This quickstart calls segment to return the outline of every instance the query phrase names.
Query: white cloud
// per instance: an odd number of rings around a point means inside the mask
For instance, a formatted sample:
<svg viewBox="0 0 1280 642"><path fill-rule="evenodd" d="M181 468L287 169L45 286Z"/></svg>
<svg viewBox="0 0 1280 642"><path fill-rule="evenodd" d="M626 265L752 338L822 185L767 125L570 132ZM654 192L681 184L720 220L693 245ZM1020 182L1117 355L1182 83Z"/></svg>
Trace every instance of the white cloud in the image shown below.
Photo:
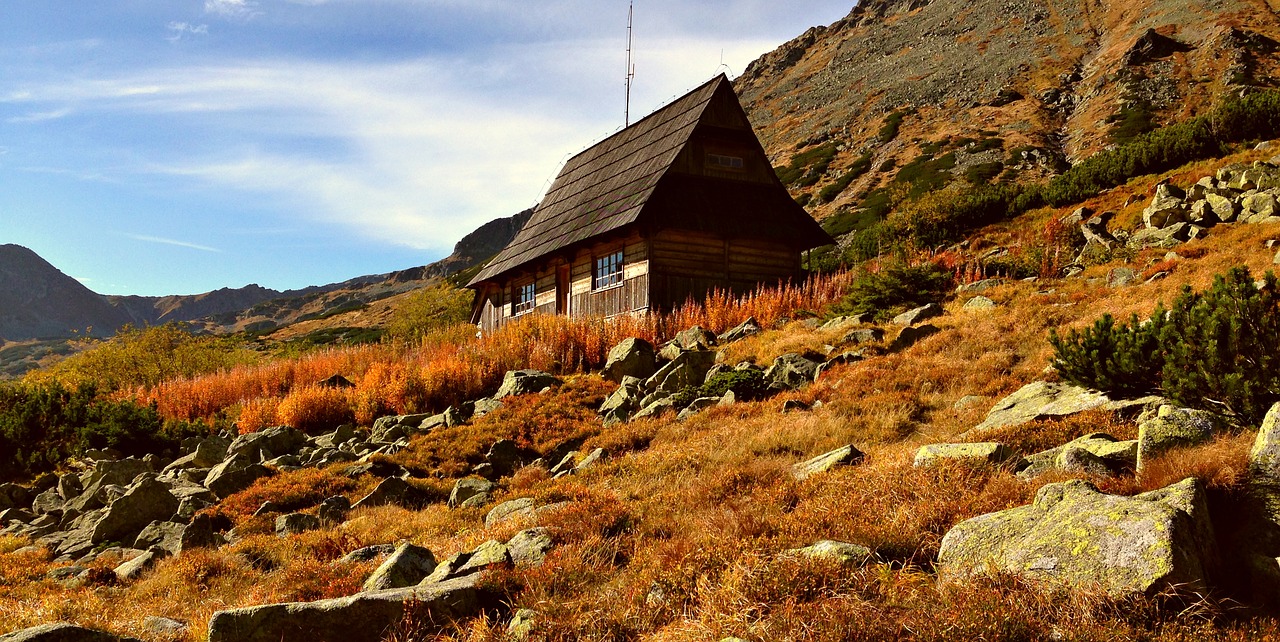
<svg viewBox="0 0 1280 642"><path fill-rule="evenodd" d="M168 35L164 38L171 42L176 42L193 37L207 35L208 33L208 24L193 25L186 22L170 22L167 26Z"/></svg>
<svg viewBox="0 0 1280 642"><path fill-rule="evenodd" d="M247 20L262 15L257 3L250 0L205 0L204 9L206 13L218 15L229 18Z"/></svg>
<svg viewBox="0 0 1280 642"><path fill-rule="evenodd" d="M61 108L55 110L29 113L21 116L17 116L6 119L6 122L13 124L36 123L60 119L70 115L73 111L69 108Z"/></svg>
<svg viewBox="0 0 1280 642"><path fill-rule="evenodd" d="M207 246L167 238L133 234L123 234L128 238L139 241L160 244L169 245L214 253L221 253L223 250Z"/></svg>

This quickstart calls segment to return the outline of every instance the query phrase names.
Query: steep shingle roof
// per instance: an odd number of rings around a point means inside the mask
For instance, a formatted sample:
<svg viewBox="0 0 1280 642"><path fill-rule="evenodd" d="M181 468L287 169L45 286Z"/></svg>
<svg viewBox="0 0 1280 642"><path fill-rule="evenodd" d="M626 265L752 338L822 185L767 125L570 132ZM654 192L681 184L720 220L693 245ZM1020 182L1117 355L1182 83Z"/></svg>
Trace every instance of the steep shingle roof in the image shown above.
<svg viewBox="0 0 1280 642"><path fill-rule="evenodd" d="M511 243L488 264L469 284L474 285L559 249L635 222L663 175L677 157L701 119L702 113L722 83L730 82L721 75L641 120L570 159L564 167L530 220Z"/></svg>

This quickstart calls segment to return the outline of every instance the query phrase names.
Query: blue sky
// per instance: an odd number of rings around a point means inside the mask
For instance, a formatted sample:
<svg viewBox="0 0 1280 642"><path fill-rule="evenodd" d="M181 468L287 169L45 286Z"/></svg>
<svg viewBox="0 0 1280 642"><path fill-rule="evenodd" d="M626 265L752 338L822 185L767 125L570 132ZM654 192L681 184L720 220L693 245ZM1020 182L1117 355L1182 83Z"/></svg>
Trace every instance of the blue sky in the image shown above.
<svg viewBox="0 0 1280 642"><path fill-rule="evenodd" d="M13 0L0 7L0 242L25 245L100 294L189 294L252 283L283 290L417 266L444 257L460 237L484 222L534 205L564 160L622 126L626 1L612 0ZM735 77L753 59L813 26L832 23L852 9L851 0L712 0L704 2L640 0L636 6L633 118L645 114L723 70Z"/></svg>

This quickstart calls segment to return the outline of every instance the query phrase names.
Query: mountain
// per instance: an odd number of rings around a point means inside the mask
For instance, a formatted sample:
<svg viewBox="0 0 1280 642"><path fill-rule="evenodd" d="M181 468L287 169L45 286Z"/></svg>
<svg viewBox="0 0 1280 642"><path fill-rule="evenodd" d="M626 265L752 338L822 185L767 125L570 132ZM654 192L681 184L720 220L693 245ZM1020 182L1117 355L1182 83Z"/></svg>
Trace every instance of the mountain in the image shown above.
<svg viewBox="0 0 1280 642"><path fill-rule="evenodd" d="M450 256L432 264L384 274L360 276L342 282L279 292L253 283L242 288L223 288L203 294L156 297L99 295L66 275L27 248L16 245L0 245L0 340L19 341L66 338L91 328L94 336L108 336L124 324L151 325L185 321L204 331L218 333L248 330L263 331L300 321L336 315L362 308L370 303L398 295L480 265L508 243L528 219L533 210L527 210L513 216L494 219L460 239Z"/></svg>
<svg viewBox="0 0 1280 642"><path fill-rule="evenodd" d="M27 248L17 245L0 245L0 338L7 340L70 336L73 332L100 336L108 335L132 320L125 311L117 308L73 278L68 276Z"/></svg>
<svg viewBox="0 0 1280 642"><path fill-rule="evenodd" d="M869 193L892 182L905 170L920 172L922 161L947 157L943 170L980 179L1037 180L1145 129L1205 112L1222 96L1276 85L1280 69L1280 17L1265 0L1141 0L1119 3L1073 0L863 0L842 20L812 29L753 62L734 83L774 163L784 168L804 152L813 152L784 180L818 218L861 206Z"/></svg>

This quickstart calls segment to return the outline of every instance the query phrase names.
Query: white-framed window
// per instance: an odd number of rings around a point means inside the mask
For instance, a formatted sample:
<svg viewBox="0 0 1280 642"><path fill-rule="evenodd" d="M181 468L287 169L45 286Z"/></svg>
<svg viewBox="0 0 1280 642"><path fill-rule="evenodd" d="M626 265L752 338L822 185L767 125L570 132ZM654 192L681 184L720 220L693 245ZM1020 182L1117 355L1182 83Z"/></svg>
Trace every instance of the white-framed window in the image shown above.
<svg viewBox="0 0 1280 642"><path fill-rule="evenodd" d="M513 301L513 315L517 315L534 310L536 299L536 283L533 281L514 286Z"/></svg>
<svg viewBox="0 0 1280 642"><path fill-rule="evenodd" d="M707 165L719 169L744 169L744 161L743 157L731 156L711 153L707 153Z"/></svg>
<svg viewBox="0 0 1280 642"><path fill-rule="evenodd" d="M624 276L623 265L623 252L621 249L616 252L596 257L593 275L593 289L598 290L607 288L622 284Z"/></svg>

